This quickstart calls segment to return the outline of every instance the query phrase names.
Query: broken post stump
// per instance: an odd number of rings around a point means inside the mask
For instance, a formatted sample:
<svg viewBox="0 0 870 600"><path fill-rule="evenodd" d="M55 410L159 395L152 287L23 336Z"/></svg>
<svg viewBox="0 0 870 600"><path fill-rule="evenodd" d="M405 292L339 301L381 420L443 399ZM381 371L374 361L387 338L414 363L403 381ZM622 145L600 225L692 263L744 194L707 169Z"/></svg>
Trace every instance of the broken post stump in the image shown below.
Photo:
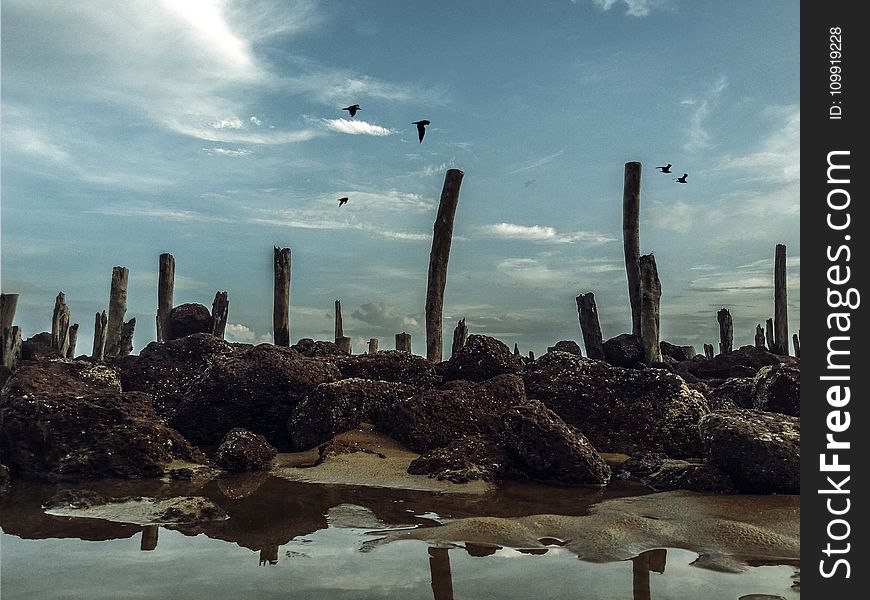
<svg viewBox="0 0 870 600"><path fill-rule="evenodd" d="M120 341L127 305L127 292L129 271L126 267L115 266L113 270L111 283L106 342L104 354L107 357L114 357L119 355Z"/></svg>
<svg viewBox="0 0 870 600"><path fill-rule="evenodd" d="M341 304L340 300L335 300L335 331L334 340L337 345L340 338L344 337L343 328L343 324L341 310Z"/></svg>
<svg viewBox="0 0 870 600"><path fill-rule="evenodd" d="M466 344L468 336L468 330L463 317L458 323L454 331L451 352L451 358L455 356Z"/></svg>
<svg viewBox="0 0 870 600"><path fill-rule="evenodd" d="M757 324L755 334L755 347L760 348L765 348L765 336L763 328L761 324Z"/></svg>
<svg viewBox="0 0 870 600"><path fill-rule="evenodd" d="M717 314L717 319L719 323L720 331L720 342L719 344L720 354L730 353L732 351L733 343L733 326L731 314L726 308L721 308Z"/></svg>
<svg viewBox="0 0 870 600"><path fill-rule="evenodd" d="M623 210L623 230L624 252L629 296L632 318L632 334L641 337L640 328L641 315L640 300L640 252L639 229L640 203L640 184L642 167L640 162L626 162L624 173Z"/></svg>
<svg viewBox="0 0 870 600"><path fill-rule="evenodd" d="M215 293L211 314L211 331L212 335L220 339L224 339L225 335L225 330L228 318L228 295L226 291L219 291Z"/></svg>
<svg viewBox="0 0 870 600"><path fill-rule="evenodd" d="M171 339L171 312L173 307L175 264L175 260L172 254L166 253L162 253L159 257L158 300L158 305L156 321L157 325L157 342L165 342Z"/></svg>
<svg viewBox="0 0 870 600"><path fill-rule="evenodd" d="M378 348L379 342L378 338L371 338L368 343L368 354L371 355L378 353Z"/></svg>
<svg viewBox="0 0 870 600"><path fill-rule="evenodd" d="M395 335L395 340L396 350L411 353L411 335L404 332Z"/></svg>
<svg viewBox="0 0 870 600"><path fill-rule="evenodd" d="M0 294L0 331L4 330L13 326L14 317L16 310L19 294Z"/></svg>
<svg viewBox="0 0 870 600"><path fill-rule="evenodd" d="M273 336L275 345L288 347L290 344L289 317L289 301L291 278L291 248L281 248L274 246L274 291L273 314Z"/></svg>
<svg viewBox="0 0 870 600"><path fill-rule="evenodd" d="M352 354L352 338L348 336L342 336L335 341L339 350L343 352L348 354Z"/></svg>
<svg viewBox="0 0 870 600"><path fill-rule="evenodd" d="M442 362L442 319L443 301L455 214L459 198L461 184L464 173L458 169L449 169L446 174L434 227L432 247L430 254L426 302L425 306L427 359L431 362Z"/></svg>
<svg viewBox="0 0 870 600"><path fill-rule="evenodd" d="M70 316L70 312L65 302L65 295L61 291L57 296L52 318L51 341L51 347L59 351L61 355L65 357L68 346L68 332Z"/></svg>
<svg viewBox="0 0 870 600"><path fill-rule="evenodd" d="M640 270L641 316L640 340L645 364L662 361L659 340L661 284L658 275L655 257L651 254L641 256L639 260Z"/></svg>
<svg viewBox="0 0 870 600"><path fill-rule="evenodd" d="M21 356L22 342L21 329L17 326L11 326L0 330L0 365L10 370L14 369Z"/></svg>
<svg viewBox="0 0 870 600"><path fill-rule="evenodd" d="M106 311L101 311L103 313L97 312L95 316L94 336L92 353L91 357L95 360L102 361L104 360L107 331L107 318Z"/></svg>
<svg viewBox="0 0 870 600"><path fill-rule="evenodd" d="M520 353L517 342L516 344L515 342L513 354L516 356L520 356Z"/></svg>
<svg viewBox="0 0 870 600"><path fill-rule="evenodd" d="M767 347L770 352L775 352L774 327L772 318L767 318L765 325Z"/></svg>
<svg viewBox="0 0 870 600"><path fill-rule="evenodd" d="M533 351L530 350L528 354L529 359L532 361L536 360L535 359L535 356Z"/></svg>
<svg viewBox="0 0 870 600"><path fill-rule="evenodd" d="M705 344L703 344L705 355L705 357L709 360L714 358L714 349L712 344L703 343Z"/></svg>
<svg viewBox="0 0 870 600"><path fill-rule="evenodd" d="M594 294L591 292L577 296L576 301L581 331L587 356L593 359L604 360L603 342L599 319Z"/></svg>
<svg viewBox="0 0 870 600"><path fill-rule="evenodd" d="M135 317L131 319L122 325L122 328L118 343L117 356L120 357L131 355L133 348L133 338L136 321Z"/></svg>
<svg viewBox="0 0 870 600"><path fill-rule="evenodd" d="M70 325L68 329L68 345L65 357L72 359L75 358L75 352L77 341L77 335L79 327L79 324L75 323L77 324Z"/></svg>
<svg viewBox="0 0 870 600"><path fill-rule="evenodd" d="M776 348L774 352L780 355L789 355L788 317L787 298L786 253L786 246L782 244L777 244L775 250L774 281L774 340Z"/></svg>

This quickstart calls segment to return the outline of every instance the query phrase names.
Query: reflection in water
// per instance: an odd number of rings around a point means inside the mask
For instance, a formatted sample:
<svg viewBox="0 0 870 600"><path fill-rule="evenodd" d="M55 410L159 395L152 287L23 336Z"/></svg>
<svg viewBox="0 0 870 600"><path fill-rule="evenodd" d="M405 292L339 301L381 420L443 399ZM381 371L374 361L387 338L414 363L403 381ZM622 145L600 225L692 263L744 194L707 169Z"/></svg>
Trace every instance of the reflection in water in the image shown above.
<svg viewBox="0 0 870 600"><path fill-rule="evenodd" d="M654 571L658 573L663 574L665 570L667 551L664 549L656 549L644 552L632 559L633 565L633 600L651 600L650 579L650 571Z"/></svg>
<svg viewBox="0 0 870 600"><path fill-rule="evenodd" d="M278 562L278 552L279 550L278 545L274 545L261 548L259 556L259 565L276 565Z"/></svg>
<svg viewBox="0 0 870 600"><path fill-rule="evenodd" d="M438 548L428 547L430 571L431 573L431 583L434 600L454 600L452 577L448 552L448 548Z"/></svg>
<svg viewBox="0 0 870 600"><path fill-rule="evenodd" d="M158 541L158 534L159 526L155 525L148 525L143 528L141 536L140 549L142 551L152 551L156 549Z"/></svg>

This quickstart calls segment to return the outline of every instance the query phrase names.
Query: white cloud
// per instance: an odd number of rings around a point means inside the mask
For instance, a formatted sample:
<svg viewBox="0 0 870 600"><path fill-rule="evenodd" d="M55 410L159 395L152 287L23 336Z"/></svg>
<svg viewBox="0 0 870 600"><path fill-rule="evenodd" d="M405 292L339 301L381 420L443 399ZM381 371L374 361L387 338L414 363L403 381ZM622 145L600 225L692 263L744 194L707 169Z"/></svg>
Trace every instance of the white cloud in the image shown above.
<svg viewBox="0 0 870 600"><path fill-rule="evenodd" d="M381 303L367 303L351 313L352 318L363 322L376 328L376 332L388 335L416 329L419 324L419 317L404 313L397 307Z"/></svg>
<svg viewBox="0 0 870 600"><path fill-rule="evenodd" d="M508 171L508 174L514 174L533 169L538 168L554 160L563 154L567 150L564 148L557 152L523 163Z"/></svg>
<svg viewBox="0 0 870 600"><path fill-rule="evenodd" d="M694 226L698 218L706 214L709 218L710 207L703 208L682 202L676 202L672 204L668 204L653 201L646 216L646 221L654 227L681 233L686 233Z"/></svg>
<svg viewBox="0 0 870 600"><path fill-rule="evenodd" d="M257 117L253 115L249 117L249 121L253 124L257 126L262 126L263 122L258 118Z"/></svg>
<svg viewBox="0 0 870 600"><path fill-rule="evenodd" d="M425 101L427 106L437 106L448 102L444 91L433 88L424 88L385 82L369 76L355 74L346 70L329 68L309 62L299 61L301 65L307 72L286 77L281 84L288 92L307 95L314 98L323 104L338 107L354 102L362 102L362 98L408 103Z"/></svg>
<svg viewBox="0 0 870 600"><path fill-rule="evenodd" d="M203 151L210 155L214 155L232 157L241 157L248 156L252 154L251 150L241 148L235 149L229 148L215 147L213 148L202 148Z"/></svg>
<svg viewBox="0 0 870 600"><path fill-rule="evenodd" d="M225 329L225 335L228 341L232 342L251 343L255 342L257 339L257 334L250 328L242 324L228 323Z"/></svg>
<svg viewBox="0 0 870 600"><path fill-rule="evenodd" d="M391 129L376 125L360 120L350 120L342 118L336 119L322 119L324 126L328 129L336 132L354 135L368 135L381 137L391 135L396 132Z"/></svg>
<svg viewBox="0 0 870 600"><path fill-rule="evenodd" d="M800 181L800 108L797 104L790 106L769 108L766 112L779 122L774 131L762 140L757 149L745 155L725 158L716 170L733 170L746 172L755 179L773 183L792 183Z"/></svg>
<svg viewBox="0 0 870 600"><path fill-rule="evenodd" d="M626 10L625 14L629 16L640 17L648 16L654 8L658 7L661 3L654 0L593 0L593 3L602 10L607 11L618 5L624 5ZM576 3L575 0L571 1Z"/></svg>
<svg viewBox="0 0 870 600"><path fill-rule="evenodd" d="M595 232L587 232L559 233L554 227L536 225L528 226L506 223L479 226L479 231L485 235L492 237L506 239L515 239L541 243L563 244L577 242L586 242L596 244L612 242L615 238Z"/></svg>
<svg viewBox="0 0 870 600"><path fill-rule="evenodd" d="M710 134L706 126L706 121L728 84L727 78L723 75L718 78L711 87L705 92L701 98L689 98L681 101L682 105L693 107L685 130L686 140L683 146L684 150L691 151L707 148L711 145Z"/></svg>
<svg viewBox="0 0 870 600"><path fill-rule="evenodd" d="M216 129L241 129L245 126L240 119L236 117L232 118L222 119L211 123L210 126Z"/></svg>

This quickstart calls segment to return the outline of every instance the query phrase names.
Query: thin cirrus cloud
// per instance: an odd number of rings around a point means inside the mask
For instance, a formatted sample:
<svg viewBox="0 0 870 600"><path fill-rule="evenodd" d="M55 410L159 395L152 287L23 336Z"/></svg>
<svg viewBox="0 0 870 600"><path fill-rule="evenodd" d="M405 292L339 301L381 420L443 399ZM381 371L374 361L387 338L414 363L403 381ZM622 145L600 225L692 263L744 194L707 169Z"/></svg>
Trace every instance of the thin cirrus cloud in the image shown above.
<svg viewBox="0 0 870 600"><path fill-rule="evenodd" d="M683 145L684 150L691 151L707 148L712 144L711 135L708 130L707 121L717 104L720 97L728 85L728 79L722 74L700 98L689 98L682 100L681 104L692 109L685 132L685 141Z"/></svg>
<svg viewBox="0 0 870 600"><path fill-rule="evenodd" d="M601 244L616 241L616 238L600 233L583 231L568 233L559 233L554 227L536 225L528 226L502 222L502 223L480 226L479 231L488 237L504 239L523 240L537 243L564 244L578 242L584 242L594 244Z"/></svg>
<svg viewBox="0 0 870 600"><path fill-rule="evenodd" d="M648 16L654 8L658 8L661 3L654 0L593 0L593 3L602 10L607 11L617 6L625 6L625 15L636 17L641 17ZM575 4L576 0L572 0Z"/></svg>
<svg viewBox="0 0 870 600"><path fill-rule="evenodd" d="M394 130L360 120L352 120L341 118L336 119L321 119L325 128L331 131L353 135L366 135L379 137L388 136L394 134Z"/></svg>

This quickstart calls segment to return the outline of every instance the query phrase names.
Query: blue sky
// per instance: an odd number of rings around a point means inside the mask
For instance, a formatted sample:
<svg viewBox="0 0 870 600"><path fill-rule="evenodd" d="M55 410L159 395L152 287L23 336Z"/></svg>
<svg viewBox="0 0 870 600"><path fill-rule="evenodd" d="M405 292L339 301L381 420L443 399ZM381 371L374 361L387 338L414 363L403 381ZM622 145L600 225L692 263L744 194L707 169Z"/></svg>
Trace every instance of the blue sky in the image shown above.
<svg viewBox="0 0 870 600"><path fill-rule="evenodd" d="M432 226L446 168L464 170L443 313L447 342L457 319L466 317L471 333L486 333L539 354L558 339L580 339L574 296L595 291L605 337L631 330L621 242L622 173L625 161L642 161L641 252L656 254L662 286L662 338L700 347L718 340L717 309L728 306L734 318L736 345L751 343L755 324L773 315L773 246L788 245L790 332L799 329L799 3L778 1L592 0L533 2L349 2L222 0L90 2L2 1L2 287L21 296L16 319L27 337L49 328L55 295L64 290L74 321L81 323L78 352L90 352L94 313L107 307L112 266L130 268L128 315L137 317L136 351L155 338L157 262L161 251L176 256L176 301L210 305L216 291L227 290L230 301L228 339L271 342L272 245L292 247L291 337L332 338L332 301L342 299L345 331L360 352L370 336L392 349L395 332L411 332L415 353L425 353L423 311ZM690 176L685 186L653 169L666 162ZM432 121L423 143L418 143L412 120ZM339 108L356 103L363 107L353 120Z"/></svg>

